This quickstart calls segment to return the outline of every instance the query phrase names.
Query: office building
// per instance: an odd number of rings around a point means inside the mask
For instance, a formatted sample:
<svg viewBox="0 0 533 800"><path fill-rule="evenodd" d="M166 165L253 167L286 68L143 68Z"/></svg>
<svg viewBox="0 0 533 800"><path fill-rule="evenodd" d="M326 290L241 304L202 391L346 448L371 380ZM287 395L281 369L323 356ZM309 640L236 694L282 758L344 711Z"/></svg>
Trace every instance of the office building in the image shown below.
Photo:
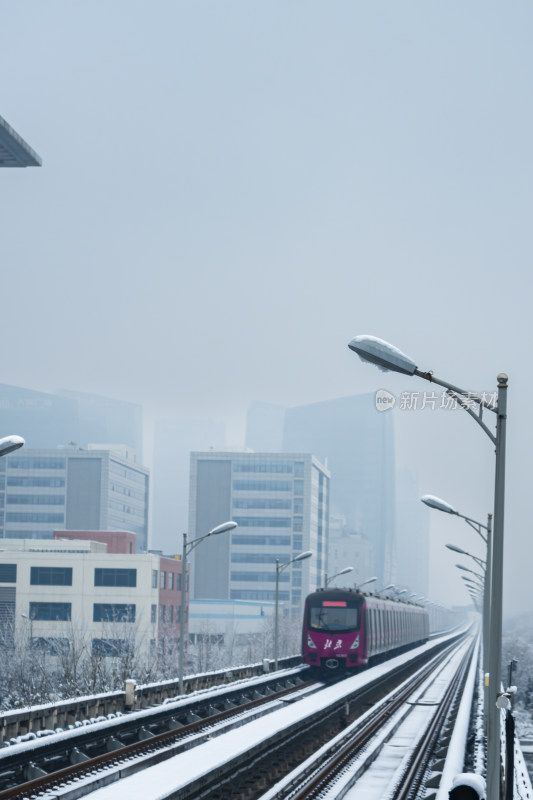
<svg viewBox="0 0 533 800"><path fill-rule="evenodd" d="M376 411L374 393L337 399L286 409L283 436L283 452L311 452L331 470L331 514L345 517L348 530L356 531L367 537L373 548L375 573L382 585L393 581L395 573L395 469L393 415Z"/></svg>
<svg viewBox="0 0 533 800"><path fill-rule="evenodd" d="M42 166L42 160L38 155L10 125L0 116L0 168L5 168L37 166Z"/></svg>
<svg viewBox="0 0 533 800"><path fill-rule="evenodd" d="M0 459L0 538L52 538L54 530L114 530L129 531L136 534L136 547L138 554L148 550L148 507L149 471L135 461L127 447L99 445L97 449L63 448L34 450L26 448Z"/></svg>
<svg viewBox="0 0 533 800"><path fill-rule="evenodd" d="M0 557L0 636L7 645L17 633L26 632L34 645L53 655L57 654L59 646L71 647L74 639L80 649L88 643L94 656L122 656L132 647L137 654L152 654L157 640L165 640L166 650L175 649L179 636L182 564L177 559L149 554L109 553L105 533L100 533L100 541L63 539L39 540L3 539ZM123 541L127 549L127 536Z"/></svg>
<svg viewBox="0 0 533 800"><path fill-rule="evenodd" d="M276 558L282 566L304 551L311 550L315 556L289 566L279 572L279 600L288 612L299 613L303 596L321 585L326 566L329 506L329 472L314 456L306 453L258 453L246 451L191 452L190 522L189 526L190 540L201 537L222 522L232 519L240 526L231 532L207 538L194 551L192 596L196 599L275 601Z"/></svg>

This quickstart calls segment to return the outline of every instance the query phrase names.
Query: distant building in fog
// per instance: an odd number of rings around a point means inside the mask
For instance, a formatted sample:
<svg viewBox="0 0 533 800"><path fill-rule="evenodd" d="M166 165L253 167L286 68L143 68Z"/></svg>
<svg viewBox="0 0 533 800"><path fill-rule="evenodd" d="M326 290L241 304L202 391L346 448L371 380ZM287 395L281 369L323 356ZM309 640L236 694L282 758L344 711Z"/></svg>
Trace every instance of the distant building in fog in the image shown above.
<svg viewBox="0 0 533 800"><path fill-rule="evenodd" d="M393 415L376 411L374 393L336 399L288 409L284 413L283 452L312 452L331 472L331 514L344 516L349 530L357 531L367 537L373 548L375 574L383 584L394 580L395 572L395 463Z"/></svg>
<svg viewBox="0 0 533 800"><path fill-rule="evenodd" d="M277 452L282 451L283 429L286 407L265 403L255 402L248 409L246 421L246 431L245 446L257 452Z"/></svg>
<svg viewBox="0 0 533 800"><path fill-rule="evenodd" d="M240 525L234 531L207 539L194 551L192 596L196 599L238 600L274 602L275 598L276 558L282 564L290 561L300 552L310 550L315 554L312 558L293 564L280 573L279 601L294 613L300 613L302 600L305 595L322 584L325 567L328 532L329 473L314 456L302 453L259 453L227 450L216 452L196 452L191 454L190 540L202 536L220 523L232 519Z"/></svg>
<svg viewBox="0 0 533 800"><path fill-rule="evenodd" d="M396 579L400 585L405 585L420 594L427 596L429 587L429 510L420 500L420 494L416 478L413 473L407 470L398 470L396 475L397 547L397 566Z"/></svg>
<svg viewBox="0 0 533 800"><path fill-rule="evenodd" d="M127 448L118 446L98 445L98 449L61 448L51 449L23 449L0 459L0 538L31 539L53 538L54 531L65 529L72 530L129 531L136 534L136 552L141 553L148 549L148 517L149 471L134 460Z"/></svg>
<svg viewBox="0 0 533 800"><path fill-rule="evenodd" d="M0 412L2 436L15 433L24 437L28 449L47 449L71 443L86 448L92 442L120 442L135 450L138 458L142 462L142 409L138 404L88 394L63 390L57 393L46 393L0 383Z"/></svg>
<svg viewBox="0 0 533 800"><path fill-rule="evenodd" d="M190 455L192 451L206 450L223 447L226 443L226 432L224 424L212 421L195 421L176 420L157 422L155 428L153 487L152 534L153 546L174 552L181 549L181 534L188 530L189 478Z"/></svg>
<svg viewBox="0 0 533 800"><path fill-rule="evenodd" d="M353 571L342 576L332 582L332 586L357 586L375 575L373 548L368 538L362 534L347 529L345 518L341 516L333 516L330 518L328 560L328 577L330 578L345 568L353 566ZM369 585L371 591L373 587Z"/></svg>

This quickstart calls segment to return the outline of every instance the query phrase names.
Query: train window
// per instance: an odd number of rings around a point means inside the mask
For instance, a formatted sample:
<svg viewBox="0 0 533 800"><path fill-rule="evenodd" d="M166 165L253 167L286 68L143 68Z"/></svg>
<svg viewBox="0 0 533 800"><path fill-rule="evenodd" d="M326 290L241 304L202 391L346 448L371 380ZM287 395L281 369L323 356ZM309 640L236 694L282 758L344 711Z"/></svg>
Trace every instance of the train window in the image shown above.
<svg viewBox="0 0 533 800"><path fill-rule="evenodd" d="M342 607L311 607L309 610L309 625L311 629L335 632L349 631L354 630L359 628L359 610L356 608Z"/></svg>

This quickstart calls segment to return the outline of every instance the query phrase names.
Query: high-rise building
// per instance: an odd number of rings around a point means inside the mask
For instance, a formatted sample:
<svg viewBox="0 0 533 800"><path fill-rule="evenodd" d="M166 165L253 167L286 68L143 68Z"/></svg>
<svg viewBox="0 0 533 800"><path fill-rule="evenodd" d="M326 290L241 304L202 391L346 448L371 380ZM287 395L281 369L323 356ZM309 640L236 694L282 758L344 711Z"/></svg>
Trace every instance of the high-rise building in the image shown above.
<svg viewBox="0 0 533 800"><path fill-rule="evenodd" d="M326 567L329 507L329 472L314 456L304 452L282 453L258 453L247 451L191 452L190 519L190 541L199 538L221 523L233 519L240 526L231 532L207 538L193 553L193 597L226 600L275 601L276 560L285 565L302 551L313 550L314 557L292 564L279 572L279 602L293 613L300 613L302 598L321 585Z"/></svg>
<svg viewBox="0 0 533 800"><path fill-rule="evenodd" d="M116 530L129 531L136 534L136 552L141 553L148 549L148 508L149 470L137 463L126 447L99 445L97 449L84 450L79 448L33 449L26 448L0 459L0 538L30 539L35 538L52 538L54 530Z"/></svg>
<svg viewBox="0 0 533 800"><path fill-rule="evenodd" d="M153 543L155 547L172 550L180 546L182 533L188 531L189 515L189 477L190 455L191 451L200 451L224 447L226 443L226 432L224 424L212 421L196 421L175 420L156 422L155 429L152 518Z"/></svg>
<svg viewBox="0 0 533 800"><path fill-rule="evenodd" d="M348 529L359 532L368 538L373 548L375 573L382 585L395 579L395 472L393 415L376 411L374 393L336 399L287 409L284 415L283 452L311 452L331 470L331 514L344 516Z"/></svg>
<svg viewBox="0 0 533 800"><path fill-rule="evenodd" d="M0 168L26 167L33 166L42 166L42 159L9 124L0 116Z"/></svg>
<svg viewBox="0 0 533 800"><path fill-rule="evenodd" d="M339 515L330 516L328 560L328 575L329 579L346 568L351 567L352 571L336 579L332 586L358 586L375 576L373 547L367 537L360 533L348 529L345 518ZM373 586L367 586L371 591Z"/></svg>
<svg viewBox="0 0 533 800"><path fill-rule="evenodd" d="M409 587L418 594L427 596L429 585L429 509L420 500L420 493L415 475L410 470L398 470L396 476L396 487L397 525L396 529L397 547L397 567L395 580L401 585Z"/></svg>
<svg viewBox="0 0 533 800"><path fill-rule="evenodd" d="M142 407L138 404L97 395L61 389L57 394L75 401L77 409L79 424L78 439L73 440L83 447L87 447L89 443L100 442L119 442L134 450L141 464L143 460L143 434ZM66 443L57 440L56 444Z"/></svg>
<svg viewBox="0 0 533 800"><path fill-rule="evenodd" d="M16 434L23 436L26 442L26 447L34 449L47 449L71 443L86 448L92 442L119 442L135 450L138 458L142 463L142 408L136 404L99 396L63 390L55 394L36 391L0 383L0 401L1 435Z"/></svg>

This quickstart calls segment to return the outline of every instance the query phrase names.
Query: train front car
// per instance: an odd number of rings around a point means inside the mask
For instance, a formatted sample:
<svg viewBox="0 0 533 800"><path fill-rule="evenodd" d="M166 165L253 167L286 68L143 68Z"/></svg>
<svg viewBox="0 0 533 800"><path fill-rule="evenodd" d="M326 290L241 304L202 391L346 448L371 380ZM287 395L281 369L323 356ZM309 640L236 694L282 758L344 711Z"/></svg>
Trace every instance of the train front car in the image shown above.
<svg viewBox="0 0 533 800"><path fill-rule="evenodd" d="M325 589L312 593L306 598L302 636L302 656L304 662L323 675L337 676L366 663L365 640L363 625L363 616L364 596L351 590L335 589Z"/></svg>

